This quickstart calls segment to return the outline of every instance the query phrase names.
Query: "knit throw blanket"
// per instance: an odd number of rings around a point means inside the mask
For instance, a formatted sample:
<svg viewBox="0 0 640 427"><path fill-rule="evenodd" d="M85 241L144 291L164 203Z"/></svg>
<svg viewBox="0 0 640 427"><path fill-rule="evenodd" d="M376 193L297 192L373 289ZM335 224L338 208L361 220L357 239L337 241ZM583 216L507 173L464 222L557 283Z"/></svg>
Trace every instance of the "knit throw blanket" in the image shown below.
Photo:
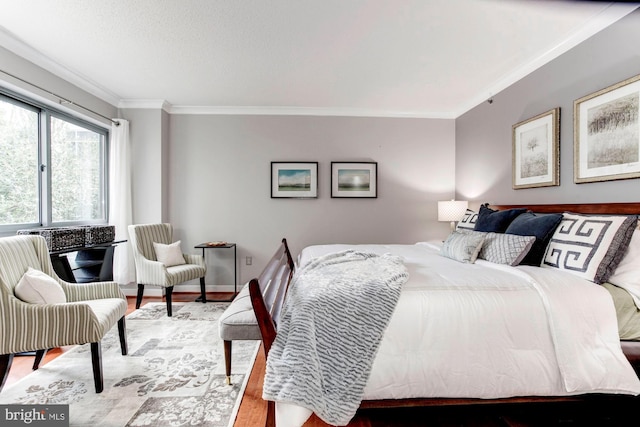
<svg viewBox="0 0 640 427"><path fill-rule="evenodd" d="M263 399L295 404L311 410L328 424L343 426L351 420L359 407L377 349L399 298L402 286L408 279L408 272L400 257L348 250L315 258L299 269L292 279L277 329L277 335L268 355L263 392Z"/></svg>

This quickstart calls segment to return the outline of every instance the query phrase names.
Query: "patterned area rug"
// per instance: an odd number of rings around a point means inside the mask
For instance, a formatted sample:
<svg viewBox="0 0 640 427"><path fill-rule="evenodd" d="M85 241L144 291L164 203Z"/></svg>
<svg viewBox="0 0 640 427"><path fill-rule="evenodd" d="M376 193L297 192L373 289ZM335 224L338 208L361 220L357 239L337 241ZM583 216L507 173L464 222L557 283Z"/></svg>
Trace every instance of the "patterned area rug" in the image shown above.
<svg viewBox="0 0 640 427"><path fill-rule="evenodd" d="M89 344L75 347L52 361L43 365L39 369L0 393L0 404L70 404L70 426L89 426L110 427L135 426L233 426L243 391L259 345L257 341L238 341L233 343L232 386L225 383L223 346L218 334L218 319L229 303L192 303L174 303L172 318L167 317L165 303L149 303L129 315L126 322L129 354L122 357L116 325L102 340L104 391L97 395L94 388Z"/></svg>

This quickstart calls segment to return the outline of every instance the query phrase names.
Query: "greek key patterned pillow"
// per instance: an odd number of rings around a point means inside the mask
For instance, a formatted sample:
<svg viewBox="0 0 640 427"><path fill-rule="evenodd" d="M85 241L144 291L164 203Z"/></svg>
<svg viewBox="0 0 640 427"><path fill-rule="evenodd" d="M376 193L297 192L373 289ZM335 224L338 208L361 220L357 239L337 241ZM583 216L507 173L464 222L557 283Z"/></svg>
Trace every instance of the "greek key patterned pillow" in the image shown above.
<svg viewBox="0 0 640 427"><path fill-rule="evenodd" d="M624 216L609 216L583 215L564 213L562 221L555 231L547 247L541 267L560 269L574 274L599 284L605 282L613 273L623 257L639 220L636 215Z"/></svg>
<svg viewBox="0 0 640 427"><path fill-rule="evenodd" d="M518 265L530 250L536 239L536 236L526 236L507 234L487 232L479 257L480 258L495 263L513 266Z"/></svg>
<svg viewBox="0 0 640 427"><path fill-rule="evenodd" d="M456 229L457 230L465 229L472 230L474 229L476 222L478 218L478 213L470 209L467 209L464 216L458 223Z"/></svg>

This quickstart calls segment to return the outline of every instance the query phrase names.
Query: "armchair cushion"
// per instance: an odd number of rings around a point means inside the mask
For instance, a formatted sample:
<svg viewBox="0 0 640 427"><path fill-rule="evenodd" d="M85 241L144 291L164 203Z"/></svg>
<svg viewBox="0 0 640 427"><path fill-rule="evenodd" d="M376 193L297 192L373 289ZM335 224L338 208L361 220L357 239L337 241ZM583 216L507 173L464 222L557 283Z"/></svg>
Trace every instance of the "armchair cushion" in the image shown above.
<svg viewBox="0 0 640 427"><path fill-rule="evenodd" d="M36 304L50 304L63 303L67 302L67 298L63 289L55 279L41 271L29 267L13 290L16 297L25 302Z"/></svg>
<svg viewBox="0 0 640 427"><path fill-rule="evenodd" d="M164 244L156 242L153 242L153 246L155 251L157 261L161 262L167 267L185 264L186 262L182 253L181 245L181 241L179 240L170 244Z"/></svg>

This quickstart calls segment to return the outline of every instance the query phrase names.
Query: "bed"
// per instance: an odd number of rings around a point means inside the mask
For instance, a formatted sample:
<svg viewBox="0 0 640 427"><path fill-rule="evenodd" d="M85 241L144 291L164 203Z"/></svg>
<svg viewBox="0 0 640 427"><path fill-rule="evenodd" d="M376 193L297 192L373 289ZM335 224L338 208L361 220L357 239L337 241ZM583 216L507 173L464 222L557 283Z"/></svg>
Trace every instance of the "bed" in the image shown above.
<svg viewBox="0 0 640 427"><path fill-rule="evenodd" d="M345 425L358 408L428 405L565 400L610 396L633 397L640 393L640 382L634 370L640 367L639 347L640 325L637 313L640 302L640 290L632 287L639 274L637 264L626 259L639 240L636 214L640 212L640 203L570 205L486 206L470 214L444 242L420 242L409 245L313 245L302 250L277 326L277 334L269 340L263 397L273 403L266 424L280 427L301 426L313 411L329 424ZM592 243L562 236L571 224L586 220L589 225L597 221L601 236ZM578 272L571 260L586 246L592 263ZM360 293L362 276L370 293ZM329 293L312 296L318 288L330 289ZM611 277L622 282L613 287L608 281ZM556 226L539 226L554 221ZM594 246L607 249L594 252Z"/></svg>

